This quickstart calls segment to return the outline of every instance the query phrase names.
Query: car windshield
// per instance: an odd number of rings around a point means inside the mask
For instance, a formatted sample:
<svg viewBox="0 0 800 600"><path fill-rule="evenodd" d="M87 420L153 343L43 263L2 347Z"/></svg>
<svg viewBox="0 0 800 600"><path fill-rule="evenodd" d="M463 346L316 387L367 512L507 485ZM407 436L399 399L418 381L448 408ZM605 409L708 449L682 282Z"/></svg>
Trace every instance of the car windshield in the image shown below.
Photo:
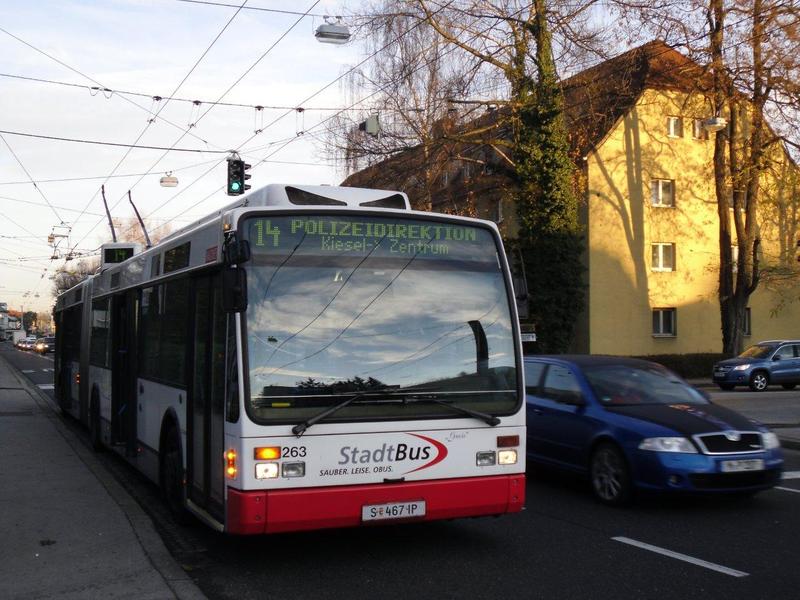
<svg viewBox="0 0 800 600"><path fill-rule="evenodd" d="M253 252L247 267L248 280L247 339L251 418L262 422L306 419L358 392L358 399L335 413L330 420L361 418L420 418L455 414L434 400L443 400L489 414L511 414L518 406L516 359L509 299L495 239L489 230L460 223L391 217L296 215L248 219L244 227ZM424 393L429 402L410 401Z"/></svg>
<svg viewBox="0 0 800 600"><path fill-rule="evenodd" d="M584 373L598 400L605 405L686 404L709 404L699 391L687 384L670 371L660 366L598 365L584 368Z"/></svg>
<svg viewBox="0 0 800 600"><path fill-rule="evenodd" d="M739 357L744 358L765 358L769 356L769 354L775 350L776 345L772 344L758 344L750 347L740 354Z"/></svg>

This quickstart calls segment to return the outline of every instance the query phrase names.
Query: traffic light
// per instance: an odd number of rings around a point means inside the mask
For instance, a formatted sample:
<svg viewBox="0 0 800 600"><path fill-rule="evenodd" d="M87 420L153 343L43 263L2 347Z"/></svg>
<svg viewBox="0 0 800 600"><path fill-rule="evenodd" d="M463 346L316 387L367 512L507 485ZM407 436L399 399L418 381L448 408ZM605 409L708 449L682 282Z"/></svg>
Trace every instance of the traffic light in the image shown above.
<svg viewBox="0 0 800 600"><path fill-rule="evenodd" d="M252 177L245 172L250 169L251 165L247 164L242 160L238 158L228 158L227 175L227 187L226 194L232 196L241 195L247 190L252 187L244 182Z"/></svg>

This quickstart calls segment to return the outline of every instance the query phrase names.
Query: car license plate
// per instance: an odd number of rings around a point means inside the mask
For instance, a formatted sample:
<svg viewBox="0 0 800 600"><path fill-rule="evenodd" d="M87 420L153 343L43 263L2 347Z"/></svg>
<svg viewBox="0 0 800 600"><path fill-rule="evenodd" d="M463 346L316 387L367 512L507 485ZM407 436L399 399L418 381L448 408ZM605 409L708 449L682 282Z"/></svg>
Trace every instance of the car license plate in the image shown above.
<svg viewBox="0 0 800 600"><path fill-rule="evenodd" d="M415 518L424 516L426 512L426 505L425 501L411 501L407 502L400 502L372 505L364 505L362 508L362 521L372 521L392 519L400 519Z"/></svg>
<svg viewBox="0 0 800 600"><path fill-rule="evenodd" d="M764 470L764 463L763 459L743 459L741 460L730 460L722 461L721 466L722 472L732 472L751 471Z"/></svg>

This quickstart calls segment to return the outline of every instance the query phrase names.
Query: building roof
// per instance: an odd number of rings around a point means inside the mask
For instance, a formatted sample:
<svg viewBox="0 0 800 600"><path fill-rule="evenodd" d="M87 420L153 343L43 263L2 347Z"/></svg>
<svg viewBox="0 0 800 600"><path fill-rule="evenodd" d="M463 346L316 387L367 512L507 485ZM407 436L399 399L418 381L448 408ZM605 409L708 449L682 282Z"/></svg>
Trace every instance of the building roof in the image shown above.
<svg viewBox="0 0 800 600"><path fill-rule="evenodd" d="M632 108L645 89L662 89L704 93L710 89L711 81L706 68L691 60L660 40L654 40L589 68L562 81L565 105L565 113L574 159L582 157L599 145L618 120ZM405 182L424 158L412 147L348 176L341 184L347 186L385 186L386 181L395 181L395 189L405 189ZM489 123L507 113L507 109L502 108L483 115L477 119L455 128L462 131Z"/></svg>
<svg viewBox="0 0 800 600"><path fill-rule="evenodd" d="M565 102L565 110L572 147L578 156L583 156L592 149L599 145L618 120L633 107L637 100L646 89L657 89L704 93L710 90L711 80L706 68L689 59L659 39L621 54L583 71L563 81L562 86Z"/></svg>

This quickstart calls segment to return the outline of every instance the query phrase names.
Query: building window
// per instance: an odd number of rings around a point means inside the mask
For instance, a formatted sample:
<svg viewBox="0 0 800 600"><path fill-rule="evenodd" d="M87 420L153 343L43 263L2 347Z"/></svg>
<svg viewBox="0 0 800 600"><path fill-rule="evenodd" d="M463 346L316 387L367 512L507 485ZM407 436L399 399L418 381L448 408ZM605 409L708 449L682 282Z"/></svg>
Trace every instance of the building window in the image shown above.
<svg viewBox="0 0 800 600"><path fill-rule="evenodd" d="M698 140L709 140L708 130L703 126L703 119L693 119L693 139Z"/></svg>
<svg viewBox="0 0 800 600"><path fill-rule="evenodd" d="M745 316L743 326L743 336L751 336L751 308L746 306L745 312Z"/></svg>
<svg viewBox="0 0 800 600"><path fill-rule="evenodd" d="M683 121L681 117L671 116L667 116L667 133L668 137L674 137L676 138L683 137Z"/></svg>
<svg viewBox="0 0 800 600"><path fill-rule="evenodd" d="M671 337L676 337L676 308L655 308L652 313L652 322L653 320L652 330L654 336Z"/></svg>
<svg viewBox="0 0 800 600"><path fill-rule="evenodd" d="M653 206L662 207L673 207L675 203L675 184L674 180L658 179L651 180L651 197Z"/></svg>
<svg viewBox="0 0 800 600"><path fill-rule="evenodd" d="M653 271L675 271L675 245L672 243L655 243L651 245L652 253L651 267Z"/></svg>

